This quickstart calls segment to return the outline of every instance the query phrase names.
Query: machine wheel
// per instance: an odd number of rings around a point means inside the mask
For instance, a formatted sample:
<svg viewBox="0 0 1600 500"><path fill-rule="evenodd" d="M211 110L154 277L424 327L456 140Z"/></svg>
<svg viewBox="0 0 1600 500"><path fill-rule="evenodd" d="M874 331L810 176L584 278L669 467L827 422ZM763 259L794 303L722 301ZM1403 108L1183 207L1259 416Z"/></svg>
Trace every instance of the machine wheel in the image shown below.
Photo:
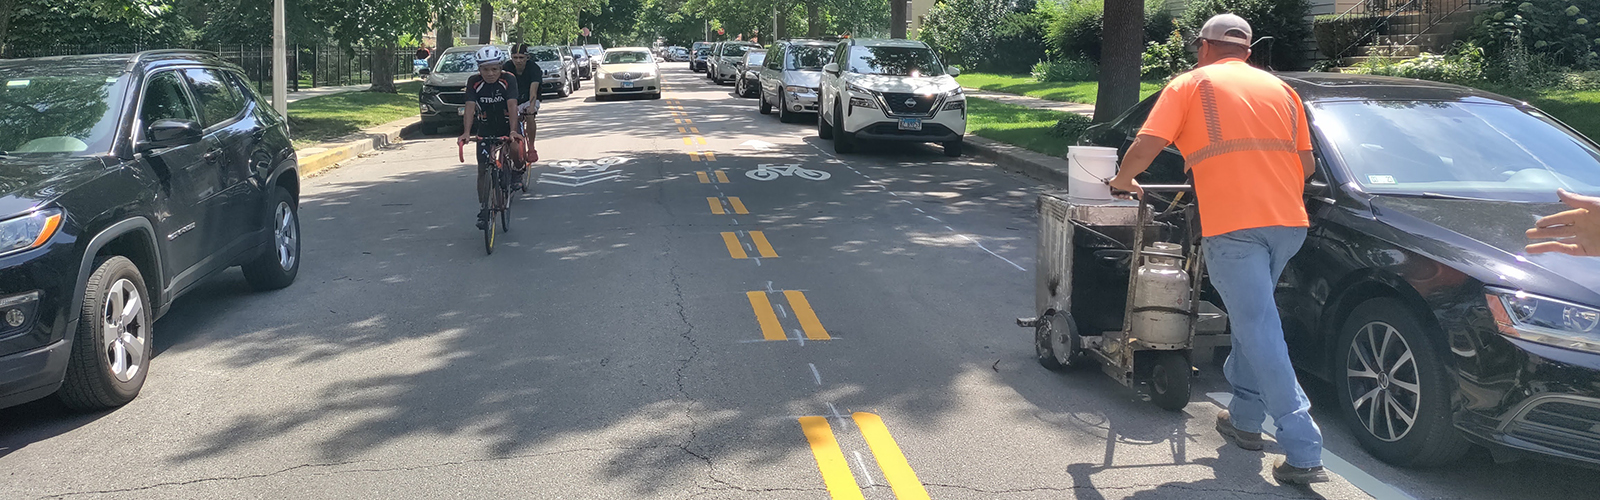
<svg viewBox="0 0 1600 500"><path fill-rule="evenodd" d="M772 106L765 96L764 93L758 90L758 107L760 114L766 115L772 113ZM780 121L782 115L780 111Z"/></svg>
<svg viewBox="0 0 1600 500"><path fill-rule="evenodd" d="M1152 400L1158 407L1171 411L1180 411L1188 404L1190 397L1190 388L1192 373L1192 367L1187 356L1181 351L1158 351L1155 357L1155 363L1151 370L1150 393Z"/></svg>
<svg viewBox="0 0 1600 500"><path fill-rule="evenodd" d="M1065 372L1082 365L1082 357L1079 353L1079 338L1073 330L1075 326L1069 315L1059 320L1053 316L1036 327L1035 336L1036 357L1041 365L1050 371ZM1064 326L1067 331L1057 333L1057 325Z"/></svg>
<svg viewBox="0 0 1600 500"><path fill-rule="evenodd" d="M818 138L826 140L830 140L834 138L833 129L824 115L819 112L817 123L818 125ZM780 113L780 121L782 116Z"/></svg>
<svg viewBox="0 0 1600 500"><path fill-rule="evenodd" d="M1442 359L1443 349L1438 343L1444 336L1418 319L1419 315L1392 299L1376 298L1359 304L1347 318L1336 345L1334 372L1343 374L1334 382L1341 409L1352 432L1365 448L1383 461L1400 466L1435 466L1453 461L1469 450L1470 444L1452 424L1451 402L1455 384Z"/></svg>
<svg viewBox="0 0 1600 500"><path fill-rule="evenodd" d="M834 139L834 149L837 154L850 154L854 152L856 148L856 143L854 135L844 129L843 120L843 111L836 108L835 121L832 125L832 135Z"/></svg>

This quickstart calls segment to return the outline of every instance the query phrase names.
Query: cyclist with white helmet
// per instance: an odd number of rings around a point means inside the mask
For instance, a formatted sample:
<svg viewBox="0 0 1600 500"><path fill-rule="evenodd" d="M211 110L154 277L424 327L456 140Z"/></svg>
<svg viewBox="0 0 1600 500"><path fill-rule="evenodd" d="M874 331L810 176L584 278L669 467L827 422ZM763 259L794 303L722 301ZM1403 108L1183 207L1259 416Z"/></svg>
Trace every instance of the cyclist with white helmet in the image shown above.
<svg viewBox="0 0 1600 500"><path fill-rule="evenodd" d="M486 137L509 137L514 141L520 141L517 107L519 100L519 86L514 75L503 73L503 65L507 57L503 50L493 46L486 46L477 51L475 55L479 73L469 78L465 90L465 106L463 132L458 140L459 144L466 144L471 136ZM488 170L493 163L490 146L480 141L477 151L479 168L477 188L481 207L477 223L480 229L486 227L489 214L487 206L491 181Z"/></svg>

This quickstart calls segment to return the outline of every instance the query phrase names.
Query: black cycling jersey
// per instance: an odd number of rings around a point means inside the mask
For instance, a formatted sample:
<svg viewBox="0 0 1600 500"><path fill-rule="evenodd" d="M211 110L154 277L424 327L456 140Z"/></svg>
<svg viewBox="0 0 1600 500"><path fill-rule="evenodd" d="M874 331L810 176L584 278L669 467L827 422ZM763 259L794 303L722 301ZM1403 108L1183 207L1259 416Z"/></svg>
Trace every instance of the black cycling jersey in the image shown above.
<svg viewBox="0 0 1600 500"><path fill-rule="evenodd" d="M503 72L498 81L492 83L484 82L480 75L474 75L469 78L465 90L465 99L470 102L475 102L477 109L473 130L474 135L485 137L498 136L506 136L510 134L510 123L508 115L508 100L519 100L519 88L516 76Z"/></svg>
<svg viewBox="0 0 1600 500"><path fill-rule="evenodd" d="M509 61L505 63L503 68L504 72L514 75L519 85L519 95L524 97L518 102L531 102L540 99L539 88L544 77L542 68L534 61L530 60L525 63L524 71L520 72L516 71L514 62Z"/></svg>

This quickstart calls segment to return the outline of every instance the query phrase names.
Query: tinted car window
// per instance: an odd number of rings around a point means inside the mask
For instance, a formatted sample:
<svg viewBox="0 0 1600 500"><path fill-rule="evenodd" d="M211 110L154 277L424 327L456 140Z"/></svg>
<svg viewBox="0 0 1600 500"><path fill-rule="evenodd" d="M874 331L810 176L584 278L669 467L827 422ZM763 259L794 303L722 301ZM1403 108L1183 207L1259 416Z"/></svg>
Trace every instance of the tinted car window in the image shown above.
<svg viewBox="0 0 1600 500"><path fill-rule="evenodd" d="M214 69L189 69L184 71L189 80L200 109L204 124L208 127L230 121L241 114L245 106L244 98L236 87L230 84L220 72Z"/></svg>
<svg viewBox="0 0 1600 500"><path fill-rule="evenodd" d="M786 52L784 58L785 70L820 70L834 56L834 48L825 46L791 46Z"/></svg>
<svg viewBox="0 0 1600 500"><path fill-rule="evenodd" d="M628 64L647 63L652 62L652 57L648 52L632 51L625 51L621 52L608 52L604 55L603 64Z"/></svg>
<svg viewBox="0 0 1600 500"><path fill-rule="evenodd" d="M944 69L932 51L921 47L873 47L855 46L850 49L848 71L861 74L900 76L936 76L945 74Z"/></svg>
<svg viewBox="0 0 1600 500"><path fill-rule="evenodd" d="M99 153L108 152L116 134L119 118L118 105L129 78L119 72L125 63L103 63L97 59L82 62L42 64L30 61L0 61L0 150L8 154L56 154Z"/></svg>
<svg viewBox="0 0 1600 500"><path fill-rule="evenodd" d="M741 45L731 44L729 45L724 45L721 50L721 55L726 56L742 56L752 47L745 45Z"/></svg>
<svg viewBox="0 0 1600 500"><path fill-rule="evenodd" d="M757 52L753 52L747 53L748 63L753 66L761 65L766 58L767 52Z"/></svg>
<svg viewBox="0 0 1600 500"><path fill-rule="evenodd" d="M784 54L792 48L785 46L781 46L776 48L773 55L765 60L764 66L769 69L778 70L782 69L781 65L782 61L785 57Z"/></svg>
<svg viewBox="0 0 1600 500"><path fill-rule="evenodd" d="M159 120L172 119L199 121L199 118L186 93L184 82L174 70L155 74L147 84L142 104L141 121L145 127Z"/></svg>
<svg viewBox="0 0 1600 500"><path fill-rule="evenodd" d="M227 72L226 74L234 85L245 98L246 100L254 103L257 110L258 119L269 124L274 123L278 121L276 113L269 111L275 109L269 101L261 95L257 93L250 83L237 73Z"/></svg>
<svg viewBox="0 0 1600 500"><path fill-rule="evenodd" d="M474 52L468 51L458 51L454 52L448 52L441 56L441 57L434 72L443 73L454 73L477 72L477 65L474 56Z"/></svg>
<svg viewBox="0 0 1600 500"><path fill-rule="evenodd" d="M538 62L560 61L561 57L555 48L534 48L529 50L529 56L531 60Z"/></svg>

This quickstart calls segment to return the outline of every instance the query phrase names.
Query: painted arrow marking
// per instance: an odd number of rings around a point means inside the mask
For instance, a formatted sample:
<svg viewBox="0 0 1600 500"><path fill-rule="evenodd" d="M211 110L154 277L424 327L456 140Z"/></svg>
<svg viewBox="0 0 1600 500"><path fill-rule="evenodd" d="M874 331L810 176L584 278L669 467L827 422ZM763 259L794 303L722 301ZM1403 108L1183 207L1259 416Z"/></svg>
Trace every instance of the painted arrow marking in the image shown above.
<svg viewBox="0 0 1600 500"><path fill-rule="evenodd" d="M609 180L613 180L621 177L621 172L604 172L586 176L572 176L550 173L542 174L537 183L558 185L572 187L577 187L604 181ZM551 180L548 178L555 178L561 180Z"/></svg>
<svg viewBox="0 0 1600 500"><path fill-rule="evenodd" d="M740 144L740 145L754 149L761 150L768 150L776 147L776 144L758 140L750 140Z"/></svg>

